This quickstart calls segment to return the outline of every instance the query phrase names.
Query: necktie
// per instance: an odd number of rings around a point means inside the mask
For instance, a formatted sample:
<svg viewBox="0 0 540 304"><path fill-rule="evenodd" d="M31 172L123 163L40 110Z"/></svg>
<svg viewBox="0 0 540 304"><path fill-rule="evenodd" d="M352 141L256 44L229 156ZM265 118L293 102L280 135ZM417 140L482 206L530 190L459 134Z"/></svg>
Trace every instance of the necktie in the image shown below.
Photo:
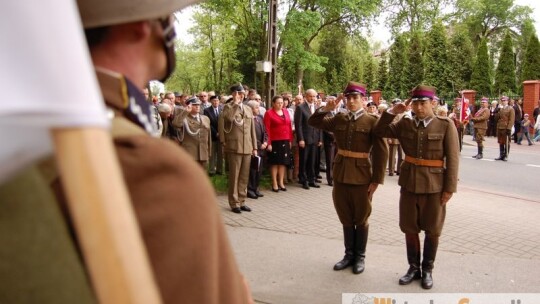
<svg viewBox="0 0 540 304"><path fill-rule="evenodd" d="M215 108L215 116L218 117L219 113L218 108Z"/></svg>

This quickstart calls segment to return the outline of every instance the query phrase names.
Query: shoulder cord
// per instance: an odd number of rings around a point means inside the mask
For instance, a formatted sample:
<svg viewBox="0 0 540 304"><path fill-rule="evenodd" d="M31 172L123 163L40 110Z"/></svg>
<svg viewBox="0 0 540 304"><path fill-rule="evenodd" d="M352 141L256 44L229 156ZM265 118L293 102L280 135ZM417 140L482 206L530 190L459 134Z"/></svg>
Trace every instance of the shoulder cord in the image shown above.
<svg viewBox="0 0 540 304"><path fill-rule="evenodd" d="M183 122L184 130L185 132L186 130L188 134L194 137L196 136L200 133L200 129L194 132L191 130L187 121L187 118L185 118ZM202 122L201 123L202 125Z"/></svg>

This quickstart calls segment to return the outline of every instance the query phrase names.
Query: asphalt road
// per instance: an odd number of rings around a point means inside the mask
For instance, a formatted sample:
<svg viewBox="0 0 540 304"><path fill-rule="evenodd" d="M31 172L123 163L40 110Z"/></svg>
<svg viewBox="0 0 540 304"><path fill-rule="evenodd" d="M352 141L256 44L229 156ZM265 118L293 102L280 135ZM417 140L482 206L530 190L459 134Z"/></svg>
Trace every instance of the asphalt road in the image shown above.
<svg viewBox="0 0 540 304"><path fill-rule="evenodd" d="M529 147L525 140L520 147L512 142L511 147L509 160L506 162L493 160L499 155L499 150L494 138L488 138L486 142L486 146L484 150L484 158L480 160L473 159L471 156L476 154L477 150L476 146L468 145L473 143L470 136L465 136L465 144L461 153L460 170L460 186L470 188L479 191L484 191L504 195L510 197L530 200L540 203L540 143Z"/></svg>

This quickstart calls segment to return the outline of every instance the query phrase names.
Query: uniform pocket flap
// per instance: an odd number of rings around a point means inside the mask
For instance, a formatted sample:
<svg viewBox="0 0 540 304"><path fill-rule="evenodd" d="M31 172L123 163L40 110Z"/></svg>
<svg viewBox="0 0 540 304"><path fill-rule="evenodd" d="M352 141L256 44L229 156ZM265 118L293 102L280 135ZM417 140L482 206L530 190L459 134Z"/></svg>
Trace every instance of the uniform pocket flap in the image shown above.
<svg viewBox="0 0 540 304"><path fill-rule="evenodd" d="M438 134L438 133L436 134L428 134L428 140L441 140L443 138L443 134Z"/></svg>

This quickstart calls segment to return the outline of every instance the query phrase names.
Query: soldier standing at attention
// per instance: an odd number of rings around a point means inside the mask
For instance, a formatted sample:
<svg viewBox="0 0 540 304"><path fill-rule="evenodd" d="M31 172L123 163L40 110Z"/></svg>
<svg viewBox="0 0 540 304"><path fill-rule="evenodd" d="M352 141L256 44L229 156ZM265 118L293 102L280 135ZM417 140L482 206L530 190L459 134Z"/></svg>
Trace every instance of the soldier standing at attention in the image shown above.
<svg viewBox="0 0 540 304"><path fill-rule="evenodd" d="M192 97L186 101L186 105L190 106L190 111L182 110L173 118L173 126L182 130L183 134L182 146L194 160L200 164L204 170L207 170L209 157L212 147L212 143L210 133L210 121L208 117L204 115L200 115L200 111L201 101L196 97Z"/></svg>
<svg viewBox="0 0 540 304"><path fill-rule="evenodd" d="M231 87L232 100L224 106L222 114L219 117L219 138L224 147L228 160L229 167L228 178L228 199L232 212L237 213L244 211L250 212L252 210L245 203L247 192L251 159L251 155L257 155L257 143L255 127L253 120L254 116L251 108L243 104L245 93L245 89L240 83Z"/></svg>
<svg viewBox="0 0 540 304"><path fill-rule="evenodd" d="M488 103L488 98L484 97L481 100L481 107L474 115L470 120L474 122L475 136L478 148L478 154L472 157L478 159L483 159L483 143L487 128L487 124L490 116L490 112L488 108L489 104Z"/></svg>
<svg viewBox="0 0 540 304"><path fill-rule="evenodd" d="M508 105L508 97L502 96L500 99L501 103L496 111L495 119L497 124L497 136L500 149L500 156L494 160L507 161L508 156L510 147L510 142L511 130L514 125L515 119L515 113L513 107Z"/></svg>
<svg viewBox="0 0 540 304"><path fill-rule="evenodd" d="M421 85L414 88L412 92L412 98L403 104L397 104L383 114L375 128L375 133L381 137L398 138L406 156L401 168L401 173L398 183L401 187L399 207L400 219L399 224L401 229L405 234L408 262L410 266L407 272L399 281L399 285L406 285L417 279L422 279L421 284L424 289L429 289L433 287L432 271L446 212L445 206L457 189L459 157L458 134L452 121L446 118L434 116L433 109L436 105L433 99L435 92L435 88ZM412 103L412 110L415 114L414 119L402 119L396 122L392 122L396 116L404 112L408 103ZM425 230L425 235L422 264L420 266L420 245L419 234L421 230Z"/></svg>
<svg viewBox="0 0 540 304"><path fill-rule="evenodd" d="M318 109L309 119L308 123L312 126L329 132L333 132L338 150L335 158L333 172L334 186L332 194L335 208L343 228L345 252L345 257L334 266L334 270L341 270L353 265L353 273L358 274L363 272L365 268L365 254L368 237L368 219L372 211L371 202L378 185L383 183L388 155L388 150L383 138L379 138L372 132L377 120L377 116L367 113L364 109L366 105L365 94L365 85L350 81L344 91L347 101L348 113L338 112L333 117L327 114L335 111L344 95L340 95L336 100L328 100L327 105Z"/></svg>

